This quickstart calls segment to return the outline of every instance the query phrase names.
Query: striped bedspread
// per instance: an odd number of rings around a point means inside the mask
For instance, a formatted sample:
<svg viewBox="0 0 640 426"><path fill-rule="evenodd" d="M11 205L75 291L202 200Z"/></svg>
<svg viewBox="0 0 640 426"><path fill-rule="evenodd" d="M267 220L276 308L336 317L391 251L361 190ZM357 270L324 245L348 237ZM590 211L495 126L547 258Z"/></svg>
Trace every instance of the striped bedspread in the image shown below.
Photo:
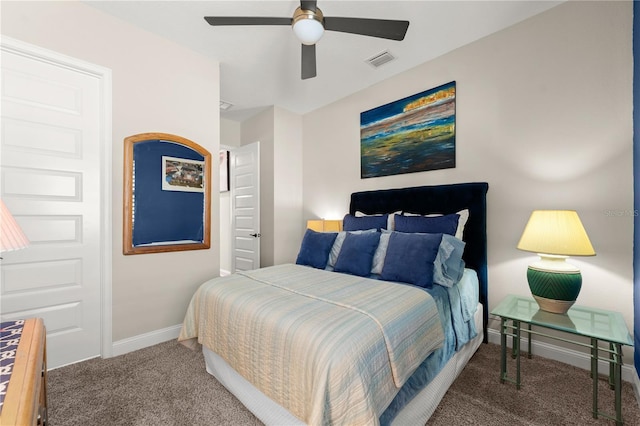
<svg viewBox="0 0 640 426"><path fill-rule="evenodd" d="M240 374L270 398L310 425L339 424L361 425L378 424L378 418L410 375L431 352L443 344L444 336L435 302L428 293L412 287L288 264L275 266L213 279L202 285L193 296L178 340L194 348L196 340L221 356Z"/></svg>

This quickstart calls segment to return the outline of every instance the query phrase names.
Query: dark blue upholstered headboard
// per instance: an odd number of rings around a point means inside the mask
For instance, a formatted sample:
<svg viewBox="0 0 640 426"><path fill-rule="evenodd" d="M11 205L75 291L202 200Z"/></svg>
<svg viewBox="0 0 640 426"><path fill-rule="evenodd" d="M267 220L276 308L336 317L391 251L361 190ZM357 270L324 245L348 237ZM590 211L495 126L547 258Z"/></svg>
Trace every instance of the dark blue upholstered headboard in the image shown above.
<svg viewBox="0 0 640 426"><path fill-rule="evenodd" d="M475 270L478 274L480 301L484 307L484 341L487 342L488 308L487 246L486 213L486 196L488 189L488 183L482 182L466 183L415 187L357 192L351 194L349 213L354 214L358 211L368 214L389 213L400 211L423 214L436 213L449 214L465 209L469 209L469 218L465 228L463 239L466 243L465 250L463 257L467 267Z"/></svg>

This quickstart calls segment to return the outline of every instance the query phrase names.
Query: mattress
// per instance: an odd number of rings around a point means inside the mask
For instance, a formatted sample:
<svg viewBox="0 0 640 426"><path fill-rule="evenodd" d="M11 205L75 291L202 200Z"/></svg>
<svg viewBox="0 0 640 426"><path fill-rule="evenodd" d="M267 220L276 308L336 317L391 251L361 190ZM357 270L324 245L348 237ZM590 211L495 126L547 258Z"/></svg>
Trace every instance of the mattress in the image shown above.
<svg viewBox="0 0 640 426"><path fill-rule="evenodd" d="M421 390L416 390L403 397L409 402L402 401L400 406L396 407L389 417L383 415L384 425L389 423L401 425L408 424L424 424L434 411L449 387L478 348L483 339L482 330L483 307L479 304L473 308L473 322L479 333L469 341L465 340L464 345L448 352L444 350L446 358L437 362L436 368L439 373L434 377L429 377L429 385L420 385ZM258 418L267 425L303 425L304 423L284 408L267 397L239 374L221 357L203 344L202 350L205 358L207 371L215 377L231 392ZM477 289L477 279L466 280L466 288ZM475 278L475 274L465 274L466 279L471 276ZM474 295L477 304L477 291Z"/></svg>
<svg viewBox="0 0 640 426"><path fill-rule="evenodd" d="M474 321L479 332L477 336L470 341L451 358L437 376L421 391L396 415L391 424L401 426L412 424L425 424L437 407L448 389L458 376L481 344L483 339L482 328L483 307L478 303L478 308L474 316ZM231 368L222 358L204 346L202 348L206 365L206 371L213 376L227 389L250 411L267 426L300 426L305 424L294 416L281 406L272 401Z"/></svg>
<svg viewBox="0 0 640 426"><path fill-rule="evenodd" d="M200 286L188 308L178 341L191 345L196 341L214 351L230 363L234 369L270 398L304 421L313 424L374 424L403 385L430 354L443 345L445 338L438 301L422 288L347 274L331 272L294 264L283 264L251 271L240 272L228 277L212 279Z"/></svg>

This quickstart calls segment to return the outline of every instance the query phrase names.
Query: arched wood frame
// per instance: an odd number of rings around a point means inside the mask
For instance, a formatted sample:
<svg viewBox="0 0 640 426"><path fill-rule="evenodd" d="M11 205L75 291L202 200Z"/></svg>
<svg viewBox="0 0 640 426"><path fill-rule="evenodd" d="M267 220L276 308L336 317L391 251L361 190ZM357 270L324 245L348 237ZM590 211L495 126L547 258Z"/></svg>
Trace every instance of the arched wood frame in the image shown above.
<svg viewBox="0 0 640 426"><path fill-rule="evenodd" d="M205 249L210 249L211 160L211 154L205 149L194 142L179 136L163 133L143 133L124 138L124 158L123 251L124 255ZM182 186L174 183L166 183L171 181L166 164L175 159L181 165L191 165L198 168L204 166L202 172L203 183ZM166 237L166 233L179 235L183 231L186 238ZM200 198L202 198L202 217L200 218ZM136 177L138 181L138 194L136 194ZM171 224L167 226L167 217L171 218ZM136 227L136 211L138 215L138 227ZM195 231L198 237L192 239ZM158 209L158 205L166 207ZM141 237L142 230L146 233ZM139 167L136 171L136 161ZM185 198L190 203L184 203ZM189 211L189 206L195 207Z"/></svg>

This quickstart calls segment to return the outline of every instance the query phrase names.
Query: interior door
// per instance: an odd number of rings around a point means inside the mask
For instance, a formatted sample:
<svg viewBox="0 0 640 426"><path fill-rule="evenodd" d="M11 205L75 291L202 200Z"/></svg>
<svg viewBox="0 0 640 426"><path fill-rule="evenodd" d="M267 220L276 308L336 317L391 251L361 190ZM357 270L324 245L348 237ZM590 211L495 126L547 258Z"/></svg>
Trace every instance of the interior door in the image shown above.
<svg viewBox="0 0 640 426"><path fill-rule="evenodd" d="M48 365L52 368L101 355L102 340L101 301L103 262L101 235L103 231L101 171L104 127L102 121L106 95L100 78L83 69L75 68L61 56L42 50L32 54L10 47L3 42L1 58L1 85L2 155L0 159L2 187L1 196L30 241L29 248L2 254L0 316L4 320L32 317L43 317L47 332Z"/></svg>
<svg viewBox="0 0 640 426"><path fill-rule="evenodd" d="M260 184L259 180L260 172L260 150L259 141L234 149L230 154L231 201L232 223L232 272L257 269L260 267Z"/></svg>

